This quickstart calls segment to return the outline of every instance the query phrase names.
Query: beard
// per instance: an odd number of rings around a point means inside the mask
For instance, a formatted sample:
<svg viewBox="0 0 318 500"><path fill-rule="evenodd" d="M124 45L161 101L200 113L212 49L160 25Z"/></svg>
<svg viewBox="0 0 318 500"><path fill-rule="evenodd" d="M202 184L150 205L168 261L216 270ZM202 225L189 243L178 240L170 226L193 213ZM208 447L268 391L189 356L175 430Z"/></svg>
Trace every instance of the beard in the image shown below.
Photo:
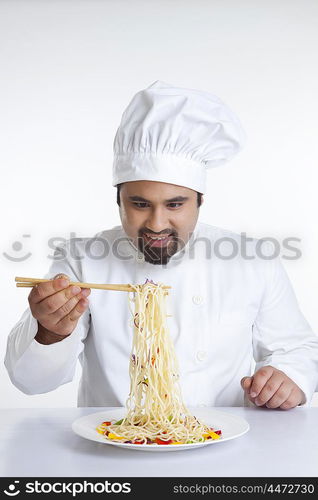
<svg viewBox="0 0 318 500"><path fill-rule="evenodd" d="M179 249L179 244L178 233L174 230L166 229L157 233L152 232L146 228L141 228L138 232L138 248L143 254L146 262L150 263L154 265L164 265L168 263L170 259ZM153 242L148 238L147 238L146 234L152 235L154 237L164 237L166 234L169 239L166 245L162 246L154 246Z"/></svg>

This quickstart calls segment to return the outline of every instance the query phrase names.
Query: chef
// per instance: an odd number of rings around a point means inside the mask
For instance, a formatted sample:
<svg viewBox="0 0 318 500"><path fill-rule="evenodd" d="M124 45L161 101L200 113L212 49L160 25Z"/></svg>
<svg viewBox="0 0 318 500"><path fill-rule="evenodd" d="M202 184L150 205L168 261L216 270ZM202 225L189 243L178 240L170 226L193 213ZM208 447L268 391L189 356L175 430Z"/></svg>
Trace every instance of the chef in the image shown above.
<svg viewBox="0 0 318 500"><path fill-rule="evenodd" d="M122 225L99 233L92 238L73 238L56 248L53 262L46 276L51 281L35 286L29 296L29 306L9 335L5 363L13 384L26 394L46 393L73 380L78 359L82 368L78 399L78 406L124 406L129 392L128 368L132 341L132 321L127 292L82 289L69 285L69 281L100 283L144 283L147 279L172 286L168 304L168 324L175 347L180 369L180 383L185 403L194 406L229 406L256 405L271 408L289 409L301 405L309 405L317 385L318 361L318 340L300 311L290 283L279 259L274 255L269 244L260 247L260 241L248 240L247 252L241 252L242 241L238 234L198 222L198 217L206 187L207 169L227 162L240 150L244 141L244 134L238 118L219 98L207 92L177 87L158 81L135 95L124 112L114 142L113 185L117 187L117 197Z"/></svg>

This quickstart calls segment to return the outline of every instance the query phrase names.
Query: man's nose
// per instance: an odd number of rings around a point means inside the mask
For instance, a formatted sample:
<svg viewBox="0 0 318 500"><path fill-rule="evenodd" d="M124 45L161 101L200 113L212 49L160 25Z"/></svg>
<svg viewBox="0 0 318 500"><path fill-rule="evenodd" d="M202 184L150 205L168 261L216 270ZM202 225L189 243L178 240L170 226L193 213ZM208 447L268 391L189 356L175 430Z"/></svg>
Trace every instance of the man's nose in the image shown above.
<svg viewBox="0 0 318 500"><path fill-rule="evenodd" d="M163 230L168 228L169 227L169 223L168 218L166 212L166 210L159 208L153 210L147 220L145 225L152 231L158 233Z"/></svg>

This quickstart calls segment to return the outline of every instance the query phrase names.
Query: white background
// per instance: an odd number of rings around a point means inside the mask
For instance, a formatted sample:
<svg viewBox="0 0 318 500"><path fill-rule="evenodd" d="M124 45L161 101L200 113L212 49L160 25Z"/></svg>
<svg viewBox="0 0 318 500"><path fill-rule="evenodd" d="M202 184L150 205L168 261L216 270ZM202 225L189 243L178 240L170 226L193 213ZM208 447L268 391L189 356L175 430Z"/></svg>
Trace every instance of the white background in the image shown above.
<svg viewBox="0 0 318 500"><path fill-rule="evenodd" d="M256 237L276 237L280 241L289 236L301 238L302 259L284 262L295 289L302 310L316 332L318 328L317 303L318 270L317 201L317 164L318 156L317 125L318 107L317 94L318 2L314 0L174 0L56 1L2 1L0 5L1 131L0 161L1 165L1 245L0 266L1 292L1 359L5 352L7 336L27 306L28 290L15 288L14 276L42 277L48 270L50 250L47 241L54 236L69 238L72 231L78 236L89 236L119 223L114 189L111 185L112 143L122 112L135 92L158 80L215 93L239 115L248 136L246 148L231 164L209 172L208 191L201 212L202 221ZM45 395L26 396L13 387L1 362L1 407L54 407L75 405L80 368L75 381ZM4 254L17 258L29 253L33 255L22 262L12 262ZM16 242L24 243L19 251Z"/></svg>

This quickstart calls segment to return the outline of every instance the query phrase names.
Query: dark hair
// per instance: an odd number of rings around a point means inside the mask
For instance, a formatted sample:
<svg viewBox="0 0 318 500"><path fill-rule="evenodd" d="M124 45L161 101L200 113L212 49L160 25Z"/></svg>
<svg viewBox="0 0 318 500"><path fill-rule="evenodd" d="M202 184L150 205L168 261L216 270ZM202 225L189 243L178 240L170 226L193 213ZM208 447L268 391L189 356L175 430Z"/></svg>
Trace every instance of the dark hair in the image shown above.
<svg viewBox="0 0 318 500"><path fill-rule="evenodd" d="M120 191L122 184L118 184L117 187L117 203L119 207L120 205ZM197 206L200 207L202 203L202 193L198 192L197 193Z"/></svg>

